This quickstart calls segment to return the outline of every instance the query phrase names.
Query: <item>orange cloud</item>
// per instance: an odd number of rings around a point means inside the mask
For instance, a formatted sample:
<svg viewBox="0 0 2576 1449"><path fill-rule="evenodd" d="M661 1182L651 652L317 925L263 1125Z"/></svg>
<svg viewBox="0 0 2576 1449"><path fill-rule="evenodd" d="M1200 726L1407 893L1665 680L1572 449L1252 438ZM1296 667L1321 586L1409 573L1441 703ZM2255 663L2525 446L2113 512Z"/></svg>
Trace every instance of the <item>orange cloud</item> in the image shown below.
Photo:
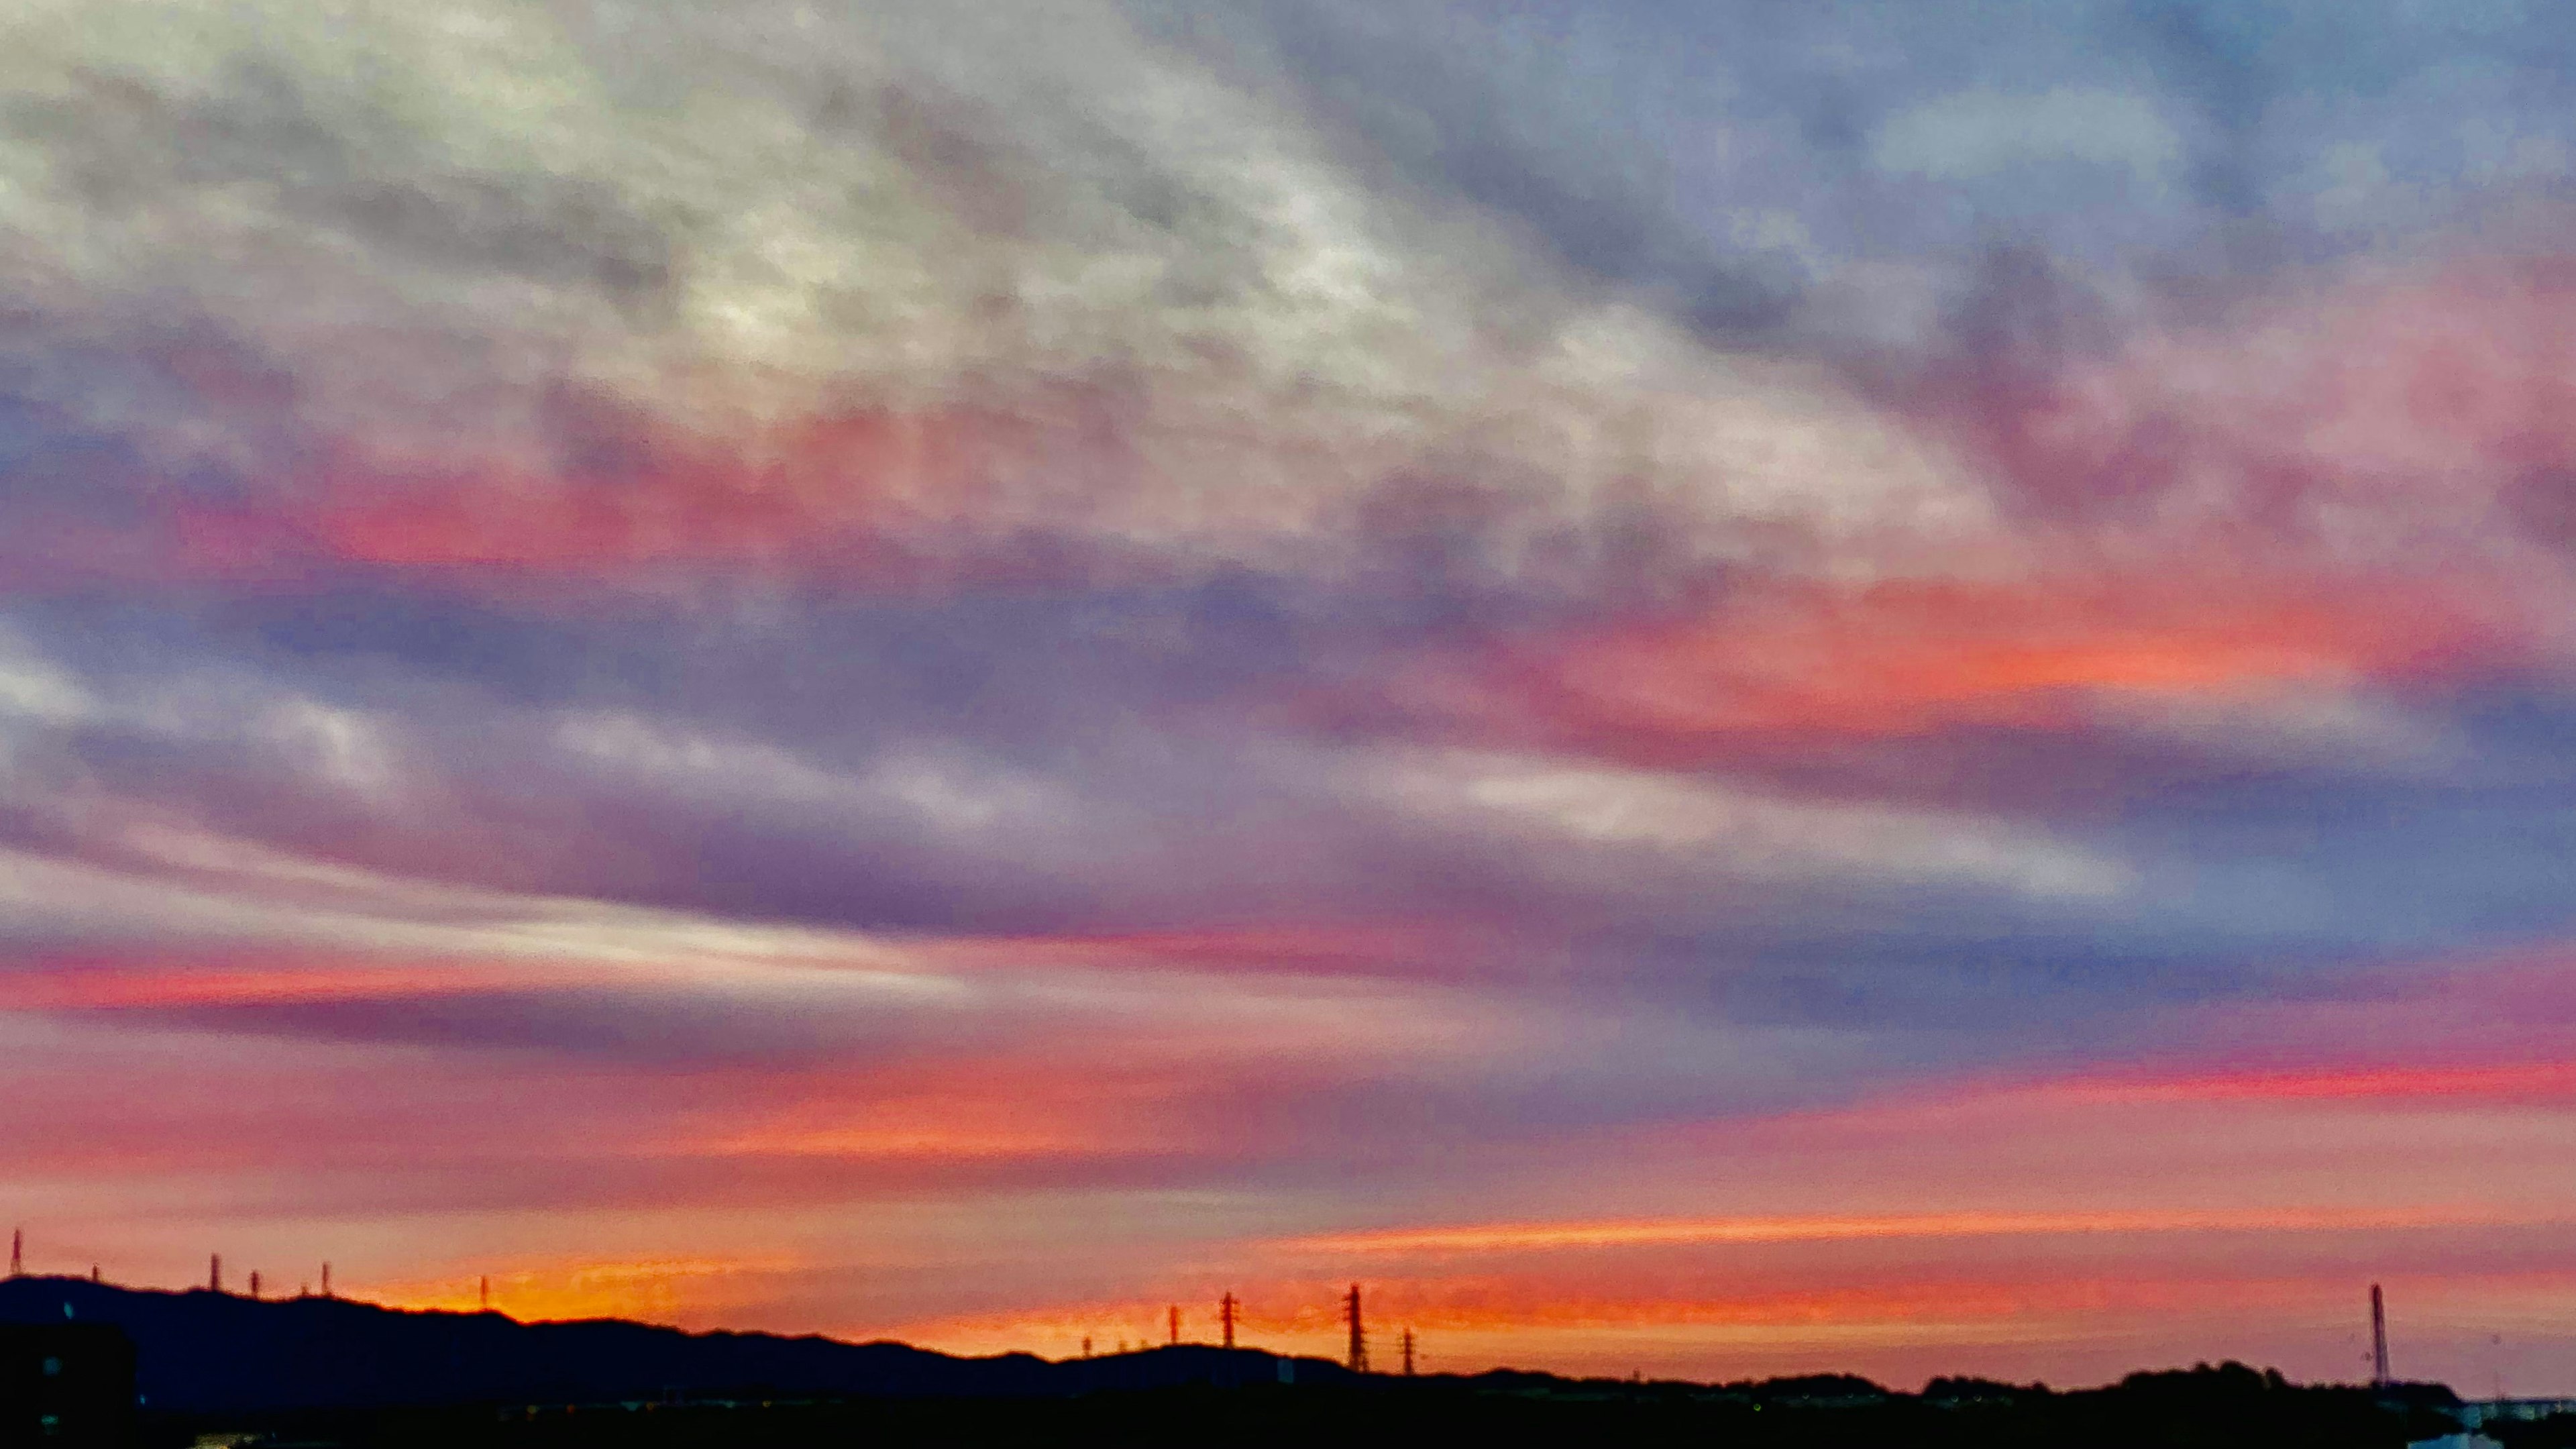
<svg viewBox="0 0 2576 1449"><path fill-rule="evenodd" d="M754 1300L762 1289L803 1266L794 1259L767 1257L518 1263L490 1273L460 1269L436 1276L345 1283L346 1295L400 1309L470 1311L482 1307L482 1285L488 1280L493 1310L523 1321L620 1317L652 1322L672 1322Z"/></svg>
<svg viewBox="0 0 2576 1449"><path fill-rule="evenodd" d="M1076 1111L1042 1093L976 1101L950 1096L855 1102L827 1111L805 1109L685 1143L686 1151L722 1157L824 1158L848 1161L962 1162L1067 1158L1142 1147L1153 1134L1141 1123L1108 1121L1096 1105Z"/></svg>
<svg viewBox="0 0 2576 1449"><path fill-rule="evenodd" d="M1073 389L1007 406L959 403L913 408L855 406L699 435L626 411L581 420L551 456L524 451L428 462L380 455L350 440L298 482L292 497L241 508L181 508L170 517L178 567L193 573L280 582L346 564L440 575L471 585L584 584L722 576L798 579L899 595L954 586L1154 573L1121 524L1095 526L1136 501L1101 489L1090 465L1119 445L1081 422L1092 402Z"/></svg>
<svg viewBox="0 0 2576 1449"><path fill-rule="evenodd" d="M909 413L872 409L816 417L726 440L689 436L631 414L593 420L590 456L543 459L493 457L427 471L348 446L305 478L297 501L249 511L195 510L175 516L177 540L190 567L229 576L266 575L316 562L594 580L667 566L723 565L795 573L901 577L903 559L890 540L906 529L964 517L983 497L977 453L1015 436L1009 420L956 410Z"/></svg>
<svg viewBox="0 0 2576 1449"><path fill-rule="evenodd" d="M463 962L430 965L358 959L292 961L217 958L104 963L72 963L0 973L0 1011L106 1011L238 1006L273 1006L396 999L601 984L607 974L535 962L506 964Z"/></svg>
<svg viewBox="0 0 2576 1449"><path fill-rule="evenodd" d="M1578 1336L1585 1332L1722 1328L1735 1344L1920 1346L1947 1338L1944 1328L2006 1332L2009 1339L2074 1339L2101 1334L2107 1314L2138 1311L2203 1313L2349 1301L2347 1282L2270 1276L2117 1275L2052 1273L1973 1275L1942 1272L1895 1280L1717 1287L1678 1293L1665 1284L1565 1280L1535 1275L1368 1274L1362 1284L1375 1345L1385 1353L1399 1325L1431 1333L1449 1368L1510 1364L1581 1363L1590 1352L1617 1347ZM909 1340L972 1353L1028 1349L1057 1354L1074 1353L1084 1337L1106 1353L1123 1337L1140 1347L1164 1340L1169 1305L1183 1309L1182 1340L1201 1343L1214 1338L1213 1289L1193 1281L1164 1298L1135 1297L1054 1304L906 1323L893 1331ZM1218 1276L1241 1301L1241 1342L1278 1351L1338 1357L1343 1339L1340 1295L1350 1279ZM1712 1371L1704 1362L1687 1370L1703 1377Z"/></svg>
<svg viewBox="0 0 2576 1449"><path fill-rule="evenodd" d="M2103 1210L2046 1212L1986 1211L1901 1214L1608 1220L1586 1222L1498 1223L1319 1235L1283 1241L1277 1248L1301 1254L1467 1254L1616 1248L1915 1239L2205 1232L2323 1232L2501 1225L2515 1220L2478 1207L2441 1206L2401 1209L2284 1208Z"/></svg>
<svg viewBox="0 0 2576 1449"><path fill-rule="evenodd" d="M1908 736L1959 726L2062 727L2081 720L2088 698L2180 696L2342 682L2423 668L2466 648L2471 631L2440 599L2417 596L2378 601L2323 595L2275 594L2223 582L2134 582L2126 588L2073 579L2011 585L1889 584L1844 597L1816 589L1736 602L1704 618L1575 636L1516 647L1445 683L1399 686L1398 695L1440 707L1463 701L1470 713L1610 754L1666 755L1716 737Z"/></svg>
<svg viewBox="0 0 2576 1449"><path fill-rule="evenodd" d="M2284 1071L2225 1071L2161 1078L2086 1077L2051 1083L2032 1089L2033 1094L2073 1103L2144 1103L2198 1101L2290 1101L2324 1099L2376 1099L2409 1100L2468 1099L2483 1101L2544 1099L2559 1100L2576 1096L2576 1062L2526 1062L2486 1065L2394 1065L2329 1067Z"/></svg>

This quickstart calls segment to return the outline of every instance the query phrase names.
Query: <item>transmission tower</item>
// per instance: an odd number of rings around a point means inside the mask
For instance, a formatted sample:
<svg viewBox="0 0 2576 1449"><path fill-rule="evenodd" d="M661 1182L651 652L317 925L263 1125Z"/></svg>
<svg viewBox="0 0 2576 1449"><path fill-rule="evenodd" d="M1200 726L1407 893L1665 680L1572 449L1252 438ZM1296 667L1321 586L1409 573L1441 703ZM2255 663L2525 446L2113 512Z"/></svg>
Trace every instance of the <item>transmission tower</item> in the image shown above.
<svg viewBox="0 0 2576 1449"><path fill-rule="evenodd" d="M1370 1371L1366 1339L1363 1322L1361 1287L1354 1283L1347 1292L1345 1307L1348 1330L1348 1366L1354 1373L1366 1373Z"/></svg>
<svg viewBox="0 0 2576 1449"><path fill-rule="evenodd" d="M326 1261L321 1266L321 1296L326 1299L333 1297L333 1290L331 1280L331 1265Z"/></svg>
<svg viewBox="0 0 2576 1449"><path fill-rule="evenodd" d="M1416 1343L1414 1331L1409 1326L1402 1331L1400 1342L1403 1376L1409 1377L1415 1376L1415 1355Z"/></svg>
<svg viewBox="0 0 2576 1449"><path fill-rule="evenodd" d="M488 1275L479 1278L479 1306L482 1311L490 1311L490 1287Z"/></svg>
<svg viewBox="0 0 2576 1449"><path fill-rule="evenodd" d="M1178 1305L1171 1305L1168 1309L1168 1342L1176 1347L1180 1341L1180 1321L1181 1313Z"/></svg>
<svg viewBox="0 0 2576 1449"><path fill-rule="evenodd" d="M255 1300L261 1299L262 1293L262 1281L260 1273L255 1270L249 1275L248 1286L249 1296Z"/></svg>
<svg viewBox="0 0 2576 1449"><path fill-rule="evenodd" d="M210 1255L209 1291L219 1294L222 1292L221 1261L220 1254Z"/></svg>
<svg viewBox="0 0 2576 1449"><path fill-rule="evenodd" d="M1236 1346L1236 1328L1240 1305L1235 1296L1229 1291L1222 1296L1220 1304L1220 1322L1223 1348L1231 1349Z"/></svg>
<svg viewBox="0 0 2576 1449"><path fill-rule="evenodd" d="M24 1275L23 1244L23 1229L13 1230L9 1269L9 1276L14 1278Z"/></svg>
<svg viewBox="0 0 2576 1449"><path fill-rule="evenodd" d="M2392 1382L2390 1370L2383 1296L2380 1285L2372 1284L2370 1292L2373 1353L2373 1387L2385 1387Z"/></svg>

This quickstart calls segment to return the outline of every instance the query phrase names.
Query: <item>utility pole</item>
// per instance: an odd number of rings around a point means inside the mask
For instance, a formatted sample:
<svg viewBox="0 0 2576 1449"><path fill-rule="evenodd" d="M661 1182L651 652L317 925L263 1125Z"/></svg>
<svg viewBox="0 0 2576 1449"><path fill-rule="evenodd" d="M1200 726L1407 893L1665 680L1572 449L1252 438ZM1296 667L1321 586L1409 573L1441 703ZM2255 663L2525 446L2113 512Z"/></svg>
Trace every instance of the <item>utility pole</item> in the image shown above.
<svg viewBox="0 0 2576 1449"><path fill-rule="evenodd" d="M1402 1374L1406 1377L1415 1376L1415 1353L1416 1343L1414 1331L1408 1326L1403 1331L1401 1337Z"/></svg>
<svg viewBox="0 0 2576 1449"><path fill-rule="evenodd" d="M209 1291L219 1294L222 1292L221 1263L220 1254L210 1255Z"/></svg>
<svg viewBox="0 0 2576 1449"><path fill-rule="evenodd" d="M9 1269L9 1277L24 1276L23 1245L23 1229L14 1229L13 1233Z"/></svg>
<svg viewBox="0 0 2576 1449"><path fill-rule="evenodd" d="M1348 1366L1354 1373L1366 1373L1370 1371L1362 1314L1362 1299L1360 1286L1354 1283L1347 1292L1345 1307L1348 1329Z"/></svg>
<svg viewBox="0 0 2576 1449"><path fill-rule="evenodd" d="M2373 1387L2386 1387L2392 1382L2389 1361L2383 1296L2381 1286L2374 1283L2370 1290L2373 1351Z"/></svg>
<svg viewBox="0 0 2576 1449"><path fill-rule="evenodd" d="M1236 1328L1240 1305L1235 1296L1229 1291L1222 1296L1220 1304L1220 1320L1223 1348L1232 1349L1236 1346Z"/></svg>

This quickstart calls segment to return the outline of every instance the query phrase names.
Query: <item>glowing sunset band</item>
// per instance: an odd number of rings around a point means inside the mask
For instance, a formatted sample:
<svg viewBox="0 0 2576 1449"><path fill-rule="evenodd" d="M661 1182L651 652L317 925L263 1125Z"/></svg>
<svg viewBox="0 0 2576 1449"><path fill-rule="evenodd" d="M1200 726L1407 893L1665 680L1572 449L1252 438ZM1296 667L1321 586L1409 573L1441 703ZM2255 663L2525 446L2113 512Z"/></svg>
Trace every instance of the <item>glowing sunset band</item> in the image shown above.
<svg viewBox="0 0 2576 1449"><path fill-rule="evenodd" d="M2541 1225L2544 1220L2512 1217L2466 1207L2399 1209L2110 1210L2081 1212L1969 1212L1823 1217L1765 1217L1610 1221L1583 1223L1515 1223L1320 1235L1288 1240L1279 1246L1300 1252L1362 1254L1508 1252L1529 1250L1898 1239L2217 1231L2337 1231Z"/></svg>

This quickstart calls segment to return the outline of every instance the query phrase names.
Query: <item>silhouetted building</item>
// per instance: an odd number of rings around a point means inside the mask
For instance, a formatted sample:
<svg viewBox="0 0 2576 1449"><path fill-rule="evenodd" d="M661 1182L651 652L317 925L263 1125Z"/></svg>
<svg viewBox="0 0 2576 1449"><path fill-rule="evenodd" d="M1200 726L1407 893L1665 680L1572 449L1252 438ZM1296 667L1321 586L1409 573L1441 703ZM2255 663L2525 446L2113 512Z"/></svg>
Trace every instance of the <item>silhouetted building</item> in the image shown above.
<svg viewBox="0 0 2576 1449"><path fill-rule="evenodd" d="M123 1331L107 1325L68 1323L57 1325L0 1325L0 1449L18 1449L22 1446L60 1446L65 1449L126 1445L130 1440L136 1401L136 1358L133 1344Z"/></svg>
<svg viewBox="0 0 2576 1449"><path fill-rule="evenodd" d="M2503 1399L2465 1403L2457 1410L2457 1416L2465 1428L2473 1431L2497 1422L2532 1422L2564 1415L2576 1419L2576 1398L2533 1398L2529 1399Z"/></svg>

